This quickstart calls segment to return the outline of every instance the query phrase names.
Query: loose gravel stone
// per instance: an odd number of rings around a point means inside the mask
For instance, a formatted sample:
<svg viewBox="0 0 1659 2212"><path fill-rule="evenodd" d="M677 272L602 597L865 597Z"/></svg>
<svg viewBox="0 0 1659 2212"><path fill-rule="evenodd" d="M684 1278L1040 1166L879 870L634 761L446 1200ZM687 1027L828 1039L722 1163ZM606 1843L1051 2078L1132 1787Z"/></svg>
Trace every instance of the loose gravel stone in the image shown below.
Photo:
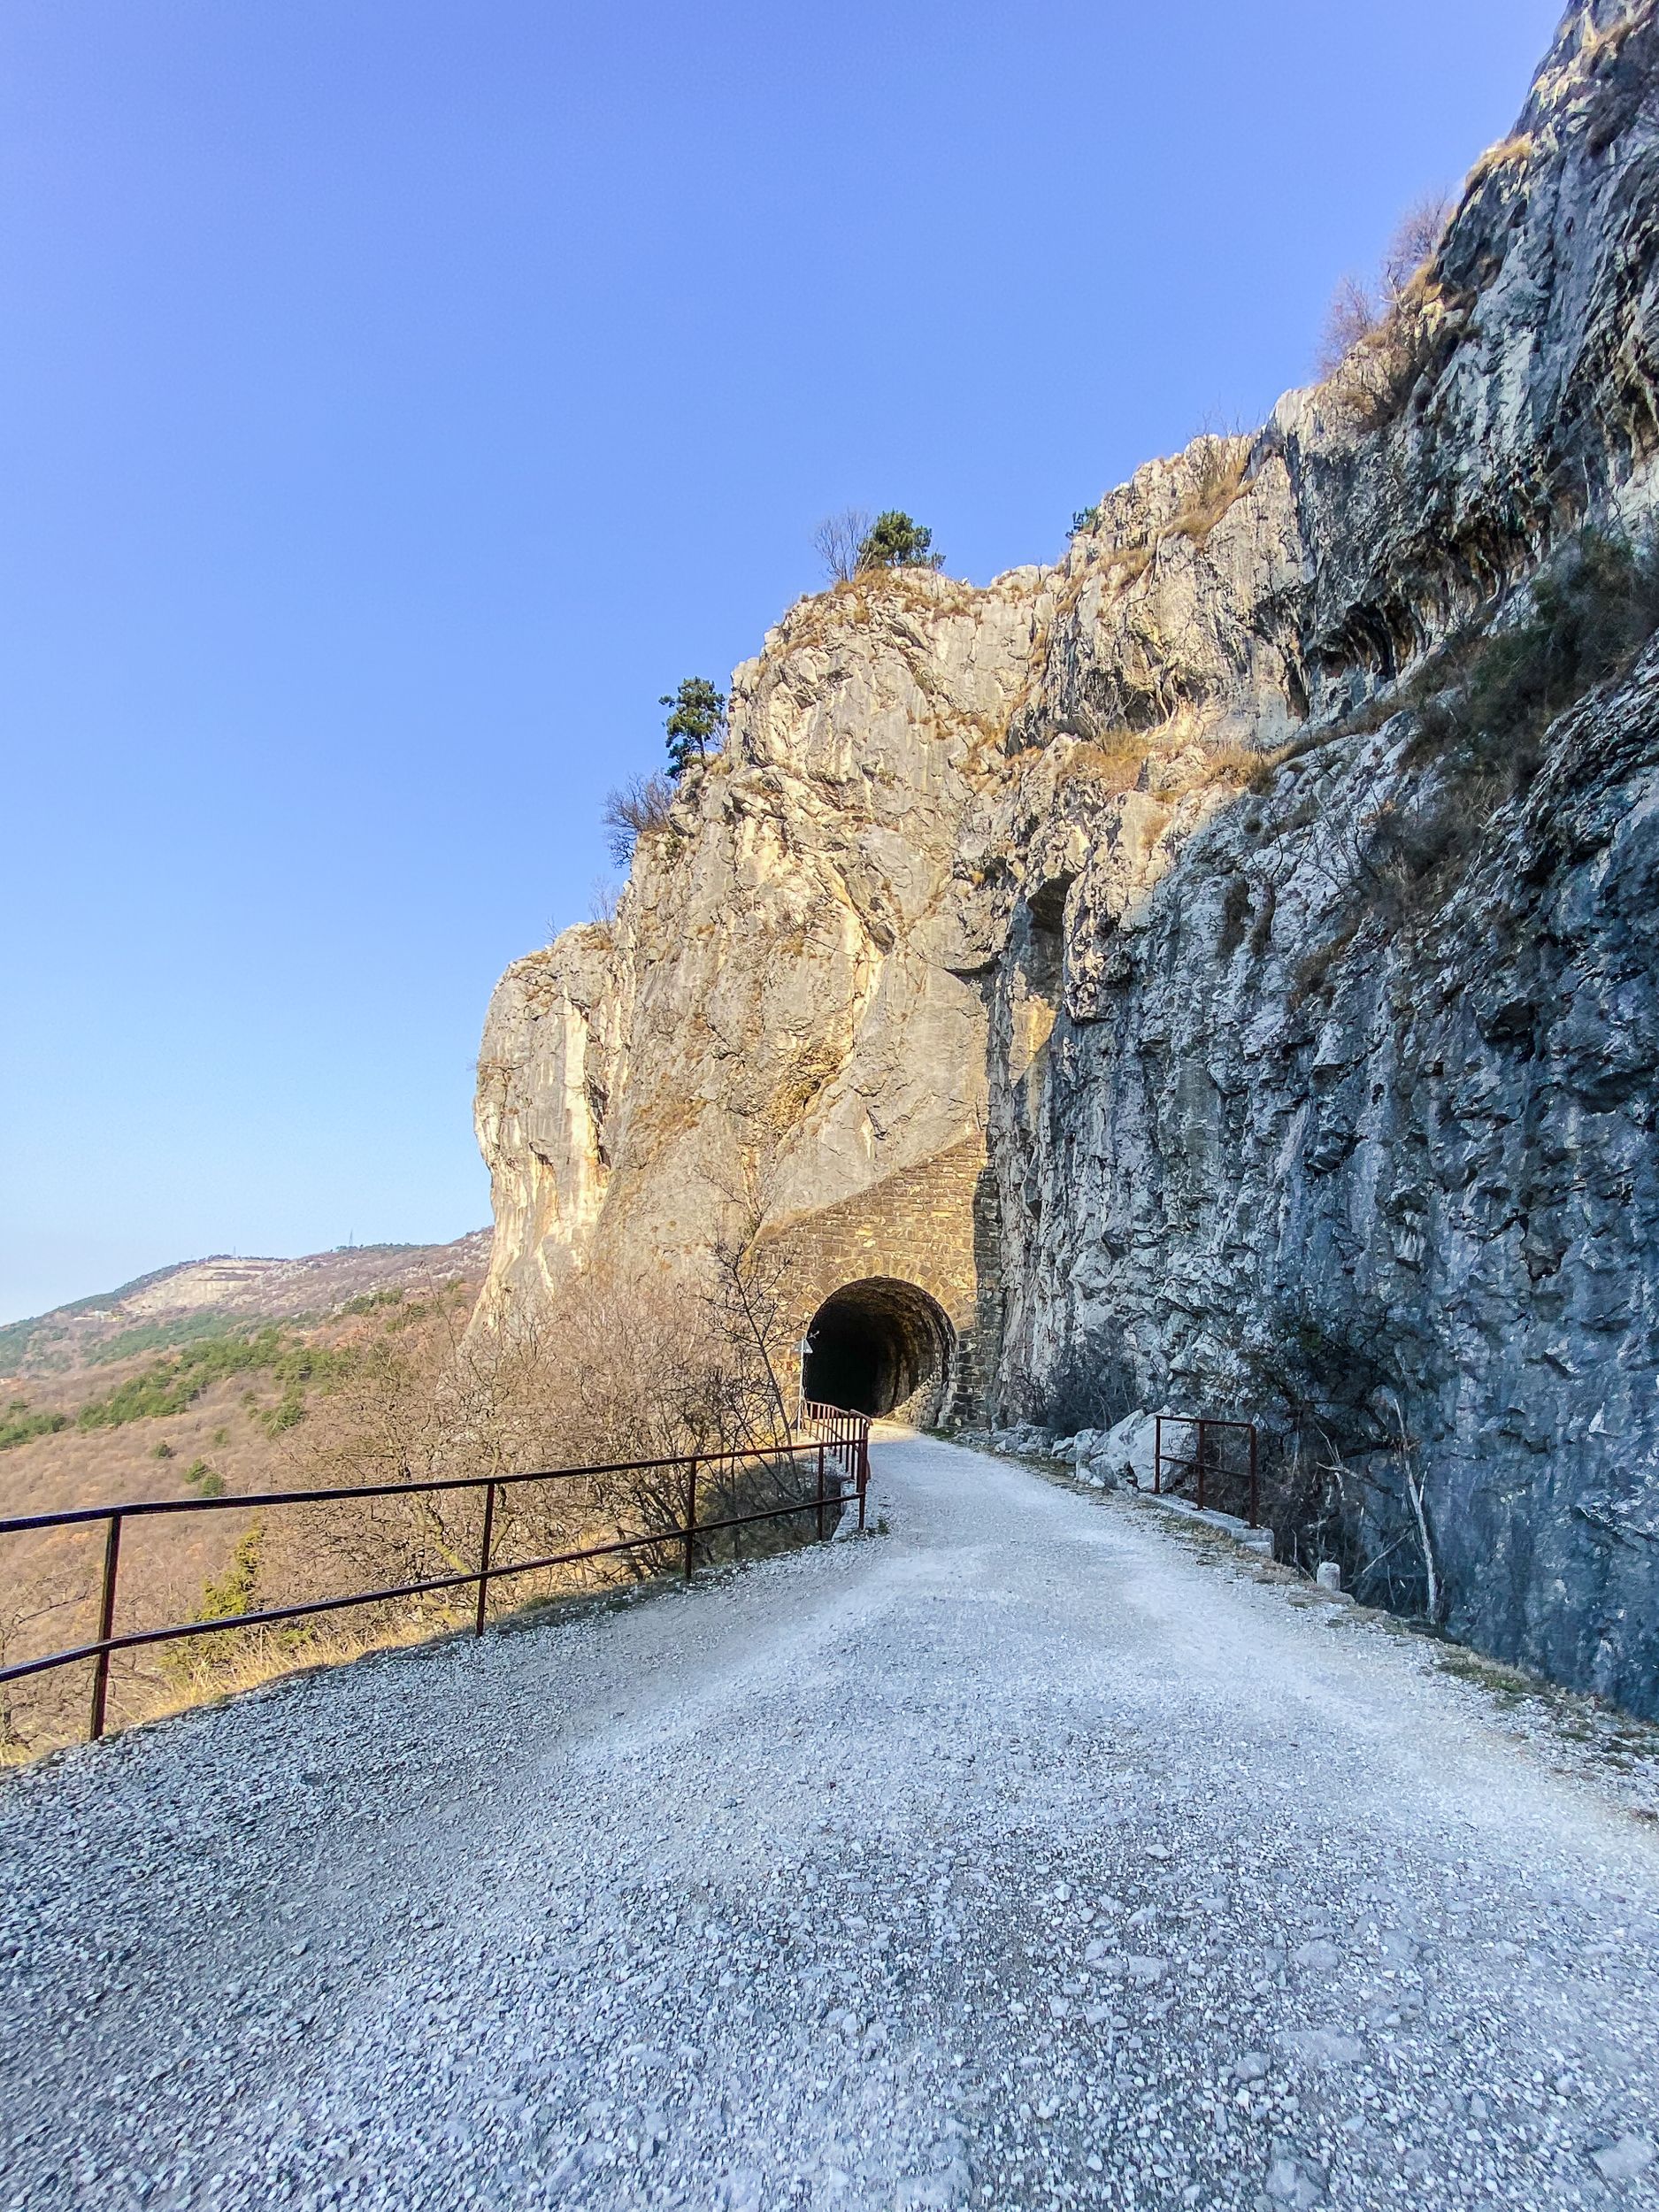
<svg viewBox="0 0 1659 2212"><path fill-rule="evenodd" d="M1062 1488L1008 1461L911 1439L878 1447L873 1507L890 1535L812 1549L610 1609L308 1677L54 1761L0 1787L0 2205L12 2212L265 2208L1349 2208L1654 2206L1659 2131L1659 1850L1654 1832L1585 1773L1563 1774L1414 1640L1363 1623L1341 1637L1243 1563L1194 1554L1128 1497Z"/></svg>

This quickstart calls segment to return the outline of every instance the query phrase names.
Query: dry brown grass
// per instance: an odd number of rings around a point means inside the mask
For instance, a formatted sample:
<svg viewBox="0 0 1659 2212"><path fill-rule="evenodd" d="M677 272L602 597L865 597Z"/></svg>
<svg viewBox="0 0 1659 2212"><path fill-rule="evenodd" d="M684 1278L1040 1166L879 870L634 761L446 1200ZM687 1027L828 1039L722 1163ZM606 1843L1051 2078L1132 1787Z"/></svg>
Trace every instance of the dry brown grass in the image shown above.
<svg viewBox="0 0 1659 2212"><path fill-rule="evenodd" d="M1517 134L1486 150L1472 166L1465 181L1465 192L1472 192L1489 178L1503 168L1524 165L1530 157L1533 150L1534 141L1529 134Z"/></svg>
<svg viewBox="0 0 1659 2212"><path fill-rule="evenodd" d="M773 1134L782 1137L795 1128L824 1088L835 1078L843 1064L844 1055L826 1041L797 1047L791 1056L785 1073L772 1093L763 1117Z"/></svg>
<svg viewBox="0 0 1659 2212"><path fill-rule="evenodd" d="M1103 557L1102 564L1110 572L1110 580L1121 588L1126 588L1140 580L1150 566L1156 555L1156 540L1132 543L1114 549Z"/></svg>
<svg viewBox="0 0 1659 2212"><path fill-rule="evenodd" d="M1194 791L1224 787L1261 793L1270 786L1274 770L1298 750L1294 741L1270 749L1261 749L1233 741L1205 749L1201 763L1159 788L1157 795L1168 801Z"/></svg>
<svg viewBox="0 0 1659 2212"><path fill-rule="evenodd" d="M1060 786L1086 784L1109 795L1133 788L1148 757L1149 748L1145 735L1125 728L1108 733L1097 739L1076 741L1069 749L1057 772L1056 782Z"/></svg>
<svg viewBox="0 0 1659 2212"><path fill-rule="evenodd" d="M1646 4L1638 6L1623 18L1598 31L1593 31L1579 50L1578 62L1586 72L1598 68L1603 62L1616 58L1629 37L1637 31L1647 27L1654 20L1655 13L1655 0L1646 0Z"/></svg>
<svg viewBox="0 0 1659 2212"><path fill-rule="evenodd" d="M1235 741L1231 741L1206 752L1202 769L1194 780L1193 787L1209 787L1225 785L1248 787L1263 763L1263 755L1256 749Z"/></svg>
<svg viewBox="0 0 1659 2212"><path fill-rule="evenodd" d="M1242 437L1209 436L1199 442L1193 480L1182 503L1169 522L1164 535L1184 535L1201 545L1241 494L1249 457L1251 442Z"/></svg>
<svg viewBox="0 0 1659 2212"><path fill-rule="evenodd" d="M974 588L963 580L947 578L927 569L901 568L864 570L796 603L784 620L787 643L790 649L831 642L839 633L868 626L880 617L899 614L948 614L961 611L974 600Z"/></svg>

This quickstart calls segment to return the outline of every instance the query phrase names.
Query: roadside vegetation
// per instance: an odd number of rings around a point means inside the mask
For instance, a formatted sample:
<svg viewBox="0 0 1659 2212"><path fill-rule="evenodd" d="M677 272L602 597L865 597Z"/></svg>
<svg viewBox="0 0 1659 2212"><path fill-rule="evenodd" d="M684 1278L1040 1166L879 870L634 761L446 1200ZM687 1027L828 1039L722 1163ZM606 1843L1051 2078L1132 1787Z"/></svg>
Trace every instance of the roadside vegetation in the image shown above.
<svg viewBox="0 0 1659 2212"><path fill-rule="evenodd" d="M204 1449L161 1439L144 1449L188 1496L223 1502L220 1512L138 1524L123 1554L119 1613L125 1626L230 1619L244 1612L469 1573L479 1559L484 1502L480 1489L417 1493L413 1485L604 1464L611 1473L519 1484L496 1492L491 1557L501 1565L645 1536L683 1517L685 1471L626 1464L699 1455L701 1520L793 1498L797 1478L765 1458L740 1466L721 1455L777 1443L788 1431L780 1270L745 1236L708 1253L700 1292L583 1281L547 1314L502 1304L473 1325L474 1286L461 1282L429 1297L379 1292L349 1301L322 1336L309 1341L274 1327L178 1346L62 1422L81 1435L183 1416L202 1399L227 1417L186 1430ZM461 1584L447 1591L121 1655L111 1670L111 1724L120 1726L290 1671L449 1632L472 1620L477 1591ZM58 1648L90 1632L97 1577L96 1548L87 1543L42 1560L35 1574L0 1587L0 1650ZM0 1701L0 1758L23 1758L81 1734L87 1690L78 1668L20 1683ZM598 1563L541 1569L495 1586L491 1612L626 1586L681 1564L681 1547L647 1542ZM277 1445L252 1488L355 1490L388 1484L395 1494L338 1508L316 1505L239 1510L221 1453L253 1432ZM700 1560L763 1553L803 1539L811 1517L702 1540ZM273 1402L230 1389L258 1380L282 1385ZM206 1571L180 1571L206 1542Z"/></svg>

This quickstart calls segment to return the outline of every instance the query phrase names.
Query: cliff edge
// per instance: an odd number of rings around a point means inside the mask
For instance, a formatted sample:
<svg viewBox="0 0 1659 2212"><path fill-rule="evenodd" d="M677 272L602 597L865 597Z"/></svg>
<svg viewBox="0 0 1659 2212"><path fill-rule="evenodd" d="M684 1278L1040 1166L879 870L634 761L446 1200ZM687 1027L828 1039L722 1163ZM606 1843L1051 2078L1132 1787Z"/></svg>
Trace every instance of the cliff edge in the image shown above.
<svg viewBox="0 0 1659 2212"><path fill-rule="evenodd" d="M683 784L668 827L642 839L614 925L579 927L511 967L493 999L480 1065L478 1126L495 1190L491 1295L547 1299L582 1271L692 1269L720 1234L764 1239L787 1256L810 1371L921 1418L1107 1423L1141 1406L1237 1414L1262 1424L1286 1540L1342 1561L1359 1593L1647 1713L1659 1712L1659 1193L1654 1169L1659 917L1659 591L1647 543L1655 499L1659 34L1653 8L1598 1L1569 12L1512 135L1476 164L1431 257L1330 380L1285 398L1254 437L1202 439L1107 496L1057 566L1018 569L982 589L917 570L862 577L793 608L734 679L728 747Z"/></svg>

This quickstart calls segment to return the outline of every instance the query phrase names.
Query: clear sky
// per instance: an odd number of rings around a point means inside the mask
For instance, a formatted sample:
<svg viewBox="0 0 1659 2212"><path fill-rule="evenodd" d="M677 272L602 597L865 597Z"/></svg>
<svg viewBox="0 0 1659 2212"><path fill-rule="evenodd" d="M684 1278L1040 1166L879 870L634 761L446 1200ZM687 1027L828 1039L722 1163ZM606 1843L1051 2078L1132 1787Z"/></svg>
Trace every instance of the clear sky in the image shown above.
<svg viewBox="0 0 1659 2212"><path fill-rule="evenodd" d="M213 1249L290 1254L348 1241L446 1240L488 1218L470 1125L471 1066L489 989L505 963L589 910L606 787L661 757L659 694L692 672L723 676L815 576L812 525L841 505L908 507L969 578L1059 553L1071 511L1210 421L1252 423L1310 371L1325 299L1342 272L1371 265L1405 205L1455 181L1513 119L1560 12L1555 0L4 0L0 55L0 1321Z"/></svg>

